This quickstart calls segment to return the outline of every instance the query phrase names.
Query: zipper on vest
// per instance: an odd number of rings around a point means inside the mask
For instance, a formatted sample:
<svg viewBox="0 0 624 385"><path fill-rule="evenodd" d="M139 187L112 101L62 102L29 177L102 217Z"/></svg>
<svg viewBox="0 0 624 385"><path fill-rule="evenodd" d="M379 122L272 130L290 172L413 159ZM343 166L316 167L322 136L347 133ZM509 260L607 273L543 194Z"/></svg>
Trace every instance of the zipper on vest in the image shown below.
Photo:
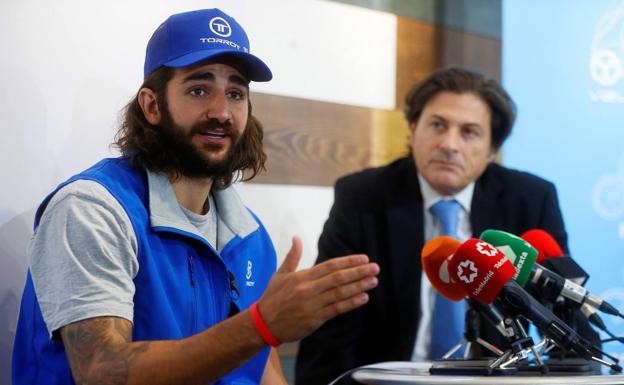
<svg viewBox="0 0 624 385"><path fill-rule="evenodd" d="M195 333L197 328L197 293L196 289L194 272L193 263L193 258L190 254L187 259L188 261L190 281L193 290L193 294L192 305L193 305L192 312L193 310L192 319L192 333Z"/></svg>
<svg viewBox="0 0 624 385"><path fill-rule="evenodd" d="M189 274L191 286L195 286L195 282L194 273L192 256L189 255L187 259L188 261L189 270Z"/></svg>

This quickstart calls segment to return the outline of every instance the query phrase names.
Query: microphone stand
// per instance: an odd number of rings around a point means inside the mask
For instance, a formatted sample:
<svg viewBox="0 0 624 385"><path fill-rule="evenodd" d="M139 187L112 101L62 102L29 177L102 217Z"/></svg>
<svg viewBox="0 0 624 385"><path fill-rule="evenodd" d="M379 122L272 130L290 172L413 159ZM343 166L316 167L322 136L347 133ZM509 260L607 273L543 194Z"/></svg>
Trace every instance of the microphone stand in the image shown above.
<svg viewBox="0 0 624 385"><path fill-rule="evenodd" d="M463 347L465 347L463 359L469 359L472 355L469 353L476 348L475 344L480 345L493 353L497 356L501 356L505 353L495 346L480 338L480 325L481 327L479 312L475 307L475 301L471 300L468 300L468 307L465 318L464 338L456 345L447 352L441 359L448 359L454 355L459 350Z"/></svg>
<svg viewBox="0 0 624 385"><path fill-rule="evenodd" d="M505 369L511 365L522 360L527 360L530 365L529 354L532 353L535 361L542 374L547 374L549 371L537 349L549 343L547 339L546 339L536 346L534 341L527 333L521 322L516 318L506 318L505 323L511 327L514 333L509 337L514 340L510 342L510 349L505 352L505 354L491 364L491 367L499 367Z"/></svg>
<svg viewBox="0 0 624 385"><path fill-rule="evenodd" d="M505 368L509 365L519 360L528 356L530 350L533 354L543 375L549 372L548 364L542 360L541 356L550 352L553 348L558 346L555 341L549 338L544 338L544 340L535 346L532 340L527 334L524 328L517 318L514 318L515 329L525 338L519 340L518 348L516 348L511 358L502 363L494 362L501 368ZM615 372L622 372L622 367L618 365L619 361L616 357L611 356L587 341L583 341L583 346L586 350L585 354L583 358L588 361L593 361L597 363L608 367ZM596 356L604 355L614 361L610 363ZM530 343L521 341L525 339L530 340ZM504 361L502 357L497 361ZM541 353L538 353L538 349L541 349ZM514 343L512 343L512 351L513 347Z"/></svg>
<svg viewBox="0 0 624 385"><path fill-rule="evenodd" d="M534 360L543 374L548 373L548 369L537 350L550 344L547 338L539 344L535 345L532 338L528 336L525 329L519 320L514 317L505 317L495 308L469 299L465 321L464 338L443 356L441 360L447 360L461 348L465 347L463 360L469 360L476 356L475 348L480 345L496 355L496 358L485 361L482 367L486 372L490 374L498 370L507 371L511 370L521 361L529 360L531 354L533 358L529 363ZM506 338L510 347L503 351L480 337L481 315ZM457 362L458 368L464 368L463 364Z"/></svg>

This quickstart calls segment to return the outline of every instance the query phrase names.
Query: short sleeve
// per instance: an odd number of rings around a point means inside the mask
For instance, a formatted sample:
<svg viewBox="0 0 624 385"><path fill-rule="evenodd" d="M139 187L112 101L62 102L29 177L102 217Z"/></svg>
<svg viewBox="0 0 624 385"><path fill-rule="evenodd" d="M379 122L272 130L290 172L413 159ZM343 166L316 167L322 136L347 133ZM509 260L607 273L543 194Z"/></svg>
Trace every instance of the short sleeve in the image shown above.
<svg viewBox="0 0 624 385"><path fill-rule="evenodd" d="M130 219L121 205L106 188L94 181L79 180L65 186L54 195L46 208L29 246L30 268L39 305L51 336L61 327L76 321L99 316L116 316L133 321L133 300L135 289L133 280L138 272L137 242Z"/></svg>

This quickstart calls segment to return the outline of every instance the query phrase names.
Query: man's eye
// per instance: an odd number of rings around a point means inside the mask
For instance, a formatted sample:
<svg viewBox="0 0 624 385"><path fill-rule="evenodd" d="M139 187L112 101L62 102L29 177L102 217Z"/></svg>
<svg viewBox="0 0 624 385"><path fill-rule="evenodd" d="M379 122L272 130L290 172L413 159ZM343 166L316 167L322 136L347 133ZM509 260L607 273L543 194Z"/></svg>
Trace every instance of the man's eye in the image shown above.
<svg viewBox="0 0 624 385"><path fill-rule="evenodd" d="M244 99L244 93L239 91L230 91L228 94L229 97L234 100L239 101Z"/></svg>
<svg viewBox="0 0 624 385"><path fill-rule="evenodd" d="M463 130L465 136L472 138L475 137L479 137L480 135L479 131L473 128L467 128Z"/></svg>
<svg viewBox="0 0 624 385"><path fill-rule="evenodd" d="M431 127L437 130L444 128L444 126L442 122L438 121L434 121L431 123Z"/></svg>
<svg viewBox="0 0 624 385"><path fill-rule="evenodd" d="M191 90L190 93L193 96L203 96L207 93L206 92L203 88L195 88Z"/></svg>

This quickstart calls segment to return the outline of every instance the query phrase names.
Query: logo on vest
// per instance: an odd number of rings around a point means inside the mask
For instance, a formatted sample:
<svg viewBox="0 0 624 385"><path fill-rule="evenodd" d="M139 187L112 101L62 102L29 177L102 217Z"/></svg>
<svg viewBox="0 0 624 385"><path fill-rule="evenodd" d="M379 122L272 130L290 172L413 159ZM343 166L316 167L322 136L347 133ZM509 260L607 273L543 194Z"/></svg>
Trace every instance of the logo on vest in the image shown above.
<svg viewBox="0 0 624 385"><path fill-rule="evenodd" d="M255 283L254 281L251 281L252 275L252 268L253 266L251 261L249 259L247 262L247 271L245 276L246 280L246 286L251 287L252 287L256 284Z"/></svg>

